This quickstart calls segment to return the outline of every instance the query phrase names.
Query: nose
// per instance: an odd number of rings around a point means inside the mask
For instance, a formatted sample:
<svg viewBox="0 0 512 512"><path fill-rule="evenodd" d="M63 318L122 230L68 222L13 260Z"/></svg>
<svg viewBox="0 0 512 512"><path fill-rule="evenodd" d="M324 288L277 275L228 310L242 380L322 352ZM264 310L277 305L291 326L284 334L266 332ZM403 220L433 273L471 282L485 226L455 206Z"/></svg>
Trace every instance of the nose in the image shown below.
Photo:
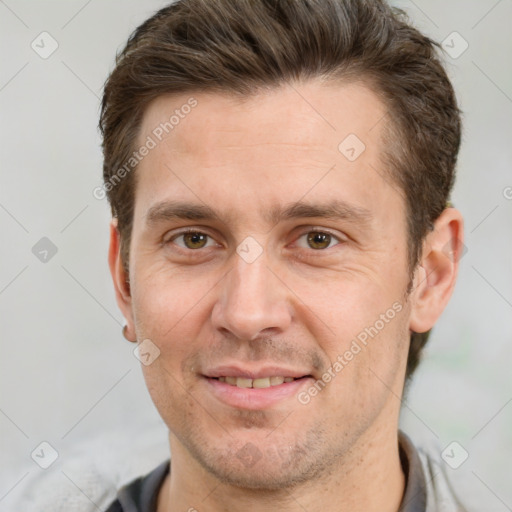
<svg viewBox="0 0 512 512"><path fill-rule="evenodd" d="M238 255L234 254L234 266L221 281L219 295L212 311L212 321L215 328L224 332L228 332L238 339L251 341L262 335L277 334L286 330L292 322L291 303L289 299L289 290L279 278L277 273L269 268L266 253L264 252L254 261L249 263Z"/></svg>

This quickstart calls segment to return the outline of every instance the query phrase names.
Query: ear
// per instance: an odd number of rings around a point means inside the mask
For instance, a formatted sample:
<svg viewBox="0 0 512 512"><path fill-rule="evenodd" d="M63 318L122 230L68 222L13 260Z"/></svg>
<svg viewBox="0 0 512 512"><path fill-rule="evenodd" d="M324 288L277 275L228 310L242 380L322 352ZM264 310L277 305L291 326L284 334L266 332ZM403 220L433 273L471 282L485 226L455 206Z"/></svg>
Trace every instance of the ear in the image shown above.
<svg viewBox="0 0 512 512"><path fill-rule="evenodd" d="M465 247L463 243L463 218L459 211L451 207L445 209L434 224L434 230L428 234L424 242L421 260L416 270L414 278L414 287L411 293L411 301L410 330L419 333L425 332L432 328L447 304L452 294L458 273L459 262L465 251Z"/></svg>
<svg viewBox="0 0 512 512"><path fill-rule="evenodd" d="M108 259L111 274L113 281L117 303L127 323L126 330L124 334L128 340L136 341L136 337L134 325L130 287L127 274L122 261L120 247L120 233L117 227L117 219L113 218L110 224L110 239Z"/></svg>

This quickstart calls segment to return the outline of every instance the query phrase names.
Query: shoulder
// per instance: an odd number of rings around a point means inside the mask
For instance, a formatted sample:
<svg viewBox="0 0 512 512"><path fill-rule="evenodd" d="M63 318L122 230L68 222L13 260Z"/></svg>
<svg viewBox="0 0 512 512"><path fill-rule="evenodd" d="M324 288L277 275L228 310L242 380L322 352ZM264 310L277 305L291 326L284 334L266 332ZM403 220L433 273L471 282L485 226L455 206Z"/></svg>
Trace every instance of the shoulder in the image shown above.
<svg viewBox="0 0 512 512"><path fill-rule="evenodd" d="M106 511L107 512L124 512L121 504L117 498L108 508Z"/></svg>
<svg viewBox="0 0 512 512"><path fill-rule="evenodd" d="M108 428L108 425L101 425L101 434L86 432L78 438L70 438L55 446L59 454L58 459L48 469L35 468L34 462L30 459L19 469L27 474L9 496L10 501L16 505L13 509L29 512L40 512L45 509L54 512L92 512L105 511L114 502L121 487L141 475L146 475L164 460L169 458L168 430L159 417L143 417L132 422L129 428Z"/></svg>
<svg viewBox="0 0 512 512"><path fill-rule="evenodd" d="M475 485L475 477L471 474L470 469L462 466L452 467L442 456L446 451L436 443L420 444L415 446L425 477L427 500L426 512L479 512L483 510L489 510L487 501L482 494L480 486Z"/></svg>
<svg viewBox="0 0 512 512"><path fill-rule="evenodd" d="M111 503L106 512L153 512L156 508L158 494L162 484L170 470L170 460L166 460L149 473L133 480L122 487L118 492L115 501Z"/></svg>

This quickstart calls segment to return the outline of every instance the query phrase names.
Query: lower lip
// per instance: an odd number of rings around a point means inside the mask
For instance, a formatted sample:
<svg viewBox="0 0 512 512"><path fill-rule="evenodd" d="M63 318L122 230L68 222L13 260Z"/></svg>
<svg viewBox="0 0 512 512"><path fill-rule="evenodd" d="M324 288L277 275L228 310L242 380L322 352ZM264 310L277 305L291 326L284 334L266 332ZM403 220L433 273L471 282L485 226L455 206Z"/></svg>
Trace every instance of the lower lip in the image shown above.
<svg viewBox="0 0 512 512"><path fill-rule="evenodd" d="M232 407L251 410L257 410L266 409L285 400L296 396L302 387L308 386L313 379L308 377L266 388L241 388L225 383L213 378L204 377L204 380L214 396L222 402Z"/></svg>

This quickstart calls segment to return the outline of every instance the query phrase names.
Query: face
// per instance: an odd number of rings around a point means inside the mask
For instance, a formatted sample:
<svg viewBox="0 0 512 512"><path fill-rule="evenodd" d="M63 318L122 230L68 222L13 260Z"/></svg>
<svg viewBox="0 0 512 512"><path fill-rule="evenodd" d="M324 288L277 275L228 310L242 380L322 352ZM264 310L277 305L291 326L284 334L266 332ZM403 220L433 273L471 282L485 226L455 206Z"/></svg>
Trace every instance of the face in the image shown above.
<svg viewBox="0 0 512 512"><path fill-rule="evenodd" d="M275 488L320 477L355 452L358 446L390 425L396 430L408 348L410 307L405 293L408 285L406 213L403 197L387 177L380 159L383 149L380 139L385 107L371 91L361 84L330 85L311 82L288 86L241 100L229 95L205 94L159 97L146 110L139 141L142 145L178 109L183 116L139 163L130 258L130 297L123 306L139 341L149 339L161 354L143 369L151 397L170 430L173 461L187 459L221 481L251 488ZM192 96L197 103L193 108L182 109Z"/></svg>

